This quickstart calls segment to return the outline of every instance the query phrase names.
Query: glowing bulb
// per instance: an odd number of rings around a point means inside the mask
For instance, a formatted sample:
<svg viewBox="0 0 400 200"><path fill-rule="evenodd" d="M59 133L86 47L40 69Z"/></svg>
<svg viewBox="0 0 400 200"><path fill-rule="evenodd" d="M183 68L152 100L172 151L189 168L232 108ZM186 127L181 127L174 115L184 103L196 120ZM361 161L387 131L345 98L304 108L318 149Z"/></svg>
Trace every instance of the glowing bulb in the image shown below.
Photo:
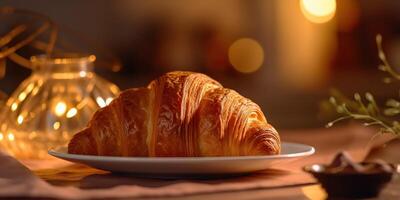
<svg viewBox="0 0 400 200"><path fill-rule="evenodd" d="M38 93L39 89L39 87L35 87L32 92L32 95L36 95Z"/></svg>
<svg viewBox="0 0 400 200"><path fill-rule="evenodd" d="M33 83L30 83L26 89L26 90L29 94L30 90L31 92L34 86Z"/></svg>
<svg viewBox="0 0 400 200"><path fill-rule="evenodd" d="M87 72L85 71L80 71L79 74L80 77L85 77L87 74Z"/></svg>
<svg viewBox="0 0 400 200"><path fill-rule="evenodd" d="M58 130L60 128L61 124L61 123L57 121L57 123L56 121L53 125L54 130Z"/></svg>
<svg viewBox="0 0 400 200"><path fill-rule="evenodd" d="M111 84L110 89L114 94L118 94L119 92L119 90L117 86L113 85L112 86Z"/></svg>
<svg viewBox="0 0 400 200"><path fill-rule="evenodd" d="M9 141L14 141L15 139L15 137L13 133L11 132L9 132L7 136Z"/></svg>
<svg viewBox="0 0 400 200"><path fill-rule="evenodd" d="M108 105L112 102L113 98L110 97L106 99L106 105Z"/></svg>
<svg viewBox="0 0 400 200"><path fill-rule="evenodd" d="M25 92L21 92L18 97L19 100L22 101L26 98L27 94Z"/></svg>
<svg viewBox="0 0 400 200"><path fill-rule="evenodd" d="M71 118L75 116L77 113L77 109L76 108L72 108L67 112L66 116L67 118Z"/></svg>
<svg viewBox="0 0 400 200"><path fill-rule="evenodd" d="M323 23L327 22L333 18L335 14L336 10L336 0L300 0L300 7L303 14L309 21L316 23Z"/></svg>
<svg viewBox="0 0 400 200"><path fill-rule="evenodd" d="M260 44L256 41L252 39L248 38L243 38L236 41L230 46L229 51L229 60L233 67L238 71L244 73L251 73L256 71L262 66L264 59L264 53L263 49Z"/></svg>
<svg viewBox="0 0 400 200"><path fill-rule="evenodd" d="M17 118L17 122L18 124L22 124L22 123L24 119L25 118L21 115L20 114Z"/></svg>
<svg viewBox="0 0 400 200"><path fill-rule="evenodd" d="M57 103L55 107L55 113L57 116L61 116L65 113L67 108L66 104L62 101L61 101Z"/></svg>
<svg viewBox="0 0 400 200"><path fill-rule="evenodd" d="M15 101L11 106L11 110L14 111L18 108L18 105Z"/></svg>
<svg viewBox="0 0 400 200"><path fill-rule="evenodd" d="M0 140L1 142L4 138L2 131L1 133L0 131Z"/></svg>
<svg viewBox="0 0 400 200"><path fill-rule="evenodd" d="M107 105L103 98L99 97L96 98L97 103L101 108L106 106Z"/></svg>

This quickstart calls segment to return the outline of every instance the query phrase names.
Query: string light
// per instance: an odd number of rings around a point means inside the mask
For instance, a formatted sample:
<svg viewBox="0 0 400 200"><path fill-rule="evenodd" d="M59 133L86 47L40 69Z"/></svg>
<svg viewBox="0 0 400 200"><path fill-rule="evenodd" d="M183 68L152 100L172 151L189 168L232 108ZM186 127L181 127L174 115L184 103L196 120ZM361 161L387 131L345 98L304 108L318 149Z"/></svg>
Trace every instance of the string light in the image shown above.
<svg viewBox="0 0 400 200"><path fill-rule="evenodd" d="M13 133L11 132L9 132L7 136L9 141L14 141L15 139L15 137Z"/></svg>
<svg viewBox="0 0 400 200"><path fill-rule="evenodd" d="M11 106L11 110L14 111L18 108L18 105L15 101Z"/></svg>
<svg viewBox="0 0 400 200"><path fill-rule="evenodd" d="M32 92L32 95L36 95L38 93L39 89L39 87L35 87Z"/></svg>
<svg viewBox="0 0 400 200"><path fill-rule="evenodd" d="M61 101L57 103L55 107L55 114L58 116L62 116L66 111L67 107L65 103L66 102Z"/></svg>
<svg viewBox="0 0 400 200"><path fill-rule="evenodd" d="M57 121L57 123L56 121L53 125L54 130L58 130L60 128L61 124L61 123Z"/></svg>
<svg viewBox="0 0 400 200"><path fill-rule="evenodd" d="M314 23L324 23L329 21L334 17L336 10L336 0L300 0L300 7L303 14L308 20Z"/></svg>
<svg viewBox="0 0 400 200"><path fill-rule="evenodd" d="M26 90L29 94L30 90L31 92L32 90L34 86L34 85L35 84L31 83L27 86Z"/></svg>
<svg viewBox="0 0 400 200"><path fill-rule="evenodd" d="M18 97L19 100L22 101L26 98L27 94L25 92L21 92Z"/></svg>
<svg viewBox="0 0 400 200"><path fill-rule="evenodd" d="M113 98L110 97L106 99L106 105L108 105L112 102Z"/></svg>
<svg viewBox="0 0 400 200"><path fill-rule="evenodd" d="M1 148L7 150L12 155L20 159L37 159L48 158L47 151L49 147L54 147L65 144L70 140L73 134L85 127L95 111L100 107L103 107L112 102L114 96L118 94L119 90L117 86L107 81L97 77L95 73L91 71L94 55L86 59L85 57L60 59L41 57L31 63L40 67L34 68L33 75L21 84L7 101L5 112L0 113L0 134ZM61 70L53 70L55 62L61 62L60 66L56 66ZM81 82L93 82L89 87ZM34 70L39 68L45 70ZM64 83L68 80L68 84Z"/></svg>
<svg viewBox="0 0 400 200"><path fill-rule="evenodd" d="M103 98L101 97L97 97L96 100L97 103L101 108L106 106L107 105Z"/></svg>
<svg viewBox="0 0 400 200"><path fill-rule="evenodd" d="M21 115L20 114L17 118L17 122L18 124L22 124L24 119L25 118Z"/></svg>
<svg viewBox="0 0 400 200"><path fill-rule="evenodd" d="M77 113L77 109L76 108L72 108L67 112L66 116L67 118L71 118L75 116Z"/></svg>
<svg viewBox="0 0 400 200"><path fill-rule="evenodd" d="M85 77L87 74L87 72L85 71L80 71L79 74L80 77Z"/></svg>
<svg viewBox="0 0 400 200"><path fill-rule="evenodd" d="M109 89L110 87L110 89L115 95L119 93L119 88L115 85L111 84L113 85L110 85Z"/></svg>

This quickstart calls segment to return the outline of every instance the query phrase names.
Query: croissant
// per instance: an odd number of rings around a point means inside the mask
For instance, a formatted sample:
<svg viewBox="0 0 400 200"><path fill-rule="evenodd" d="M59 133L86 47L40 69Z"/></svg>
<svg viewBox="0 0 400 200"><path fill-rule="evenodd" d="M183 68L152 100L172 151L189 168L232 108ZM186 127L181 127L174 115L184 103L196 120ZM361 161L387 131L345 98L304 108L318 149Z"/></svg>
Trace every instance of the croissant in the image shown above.
<svg viewBox="0 0 400 200"><path fill-rule="evenodd" d="M94 115L86 128L74 135L68 146L68 152L74 154L100 155L111 156L164 157L168 156L185 157L210 156L237 156L260 155L271 155L280 153L280 138L277 132L267 121L259 106L250 100L240 95L233 90L222 87L220 83L201 73L176 71L168 73L151 82L147 87L129 89L124 91L107 106L97 111Z"/></svg>

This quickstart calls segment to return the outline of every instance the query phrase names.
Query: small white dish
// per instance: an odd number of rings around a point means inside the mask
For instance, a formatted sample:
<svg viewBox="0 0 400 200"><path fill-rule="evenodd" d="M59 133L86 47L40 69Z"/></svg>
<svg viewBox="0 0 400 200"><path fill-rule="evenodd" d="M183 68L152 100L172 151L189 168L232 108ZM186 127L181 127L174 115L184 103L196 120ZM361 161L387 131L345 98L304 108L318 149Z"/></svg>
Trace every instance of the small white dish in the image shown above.
<svg viewBox="0 0 400 200"><path fill-rule="evenodd" d="M69 154L66 147L62 147L58 149L47 151L51 155L69 161L84 164L96 168L108 171L115 172L131 173L142 176L163 177L169 178L172 177L182 177L208 175L226 175L241 174L264 170L269 168L289 162L302 157L311 155L316 151L313 147L302 144L282 142L282 153L278 155L262 156L245 156L223 157L122 157Z"/></svg>

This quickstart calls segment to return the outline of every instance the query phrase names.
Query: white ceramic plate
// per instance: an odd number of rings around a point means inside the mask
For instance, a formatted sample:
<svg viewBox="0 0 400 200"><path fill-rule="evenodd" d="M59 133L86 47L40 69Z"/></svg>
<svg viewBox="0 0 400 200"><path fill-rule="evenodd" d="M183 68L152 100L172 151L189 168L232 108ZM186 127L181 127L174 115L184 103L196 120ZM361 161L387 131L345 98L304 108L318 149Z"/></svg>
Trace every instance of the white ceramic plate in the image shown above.
<svg viewBox="0 0 400 200"><path fill-rule="evenodd" d="M71 154L67 153L66 147L48 151L50 155L66 160L87 165L96 168L108 171L116 172L133 173L139 175L161 177L166 176L175 177L191 175L213 175L240 174L253 172L262 170L286 163L292 160L311 155L316 151L313 147L303 144L289 143L283 142L281 154L268 156L246 156L224 157L126 157L98 156Z"/></svg>

